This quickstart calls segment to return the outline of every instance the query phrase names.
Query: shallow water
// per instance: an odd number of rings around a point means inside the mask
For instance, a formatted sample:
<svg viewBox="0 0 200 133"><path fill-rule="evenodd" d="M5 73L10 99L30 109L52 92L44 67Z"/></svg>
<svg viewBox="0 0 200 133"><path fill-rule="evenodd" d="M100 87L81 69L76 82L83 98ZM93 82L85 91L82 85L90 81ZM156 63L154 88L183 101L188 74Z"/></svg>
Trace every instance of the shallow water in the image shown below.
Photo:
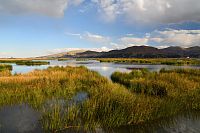
<svg viewBox="0 0 200 133"><path fill-rule="evenodd" d="M17 105L7 106L0 108L0 133L43 133L42 127L39 122L39 121L41 117L41 113L37 111L36 111L28 105L24 104L20 104L22 105ZM45 110L50 110L59 105L60 106L64 108L66 105L70 105L79 104L86 100L88 98L88 94L85 92L79 92L69 101L67 101L63 99L52 100L48 100L44 105Z"/></svg>
<svg viewBox="0 0 200 133"><path fill-rule="evenodd" d="M36 133L41 133L42 131L42 129L40 125L39 124L40 113L34 110L27 105L23 104L24 105L19 105L7 106L0 109L0 133Z"/></svg>
<svg viewBox="0 0 200 133"><path fill-rule="evenodd" d="M128 126L112 129L107 130L105 129L99 128L94 132L101 133L199 133L200 131L200 114L198 113L193 113L188 116L184 116L184 115L169 119L160 120L155 122L143 125L133 126ZM27 105L23 104L21 105L7 106L3 108L0 109L0 133L44 133L40 124L39 125L40 113L36 111ZM81 97L77 96L79 100L83 98L84 99L85 99L86 93L80 93ZM78 131L69 130L64 131L67 133L70 132L75 133ZM84 131L80 131L78 132L82 132Z"/></svg>
<svg viewBox="0 0 200 133"><path fill-rule="evenodd" d="M36 69L45 69L49 67L50 66L84 66L91 70L97 71L98 72L102 75L106 77L110 78L111 74L116 71L125 72L130 72L132 68L133 69L147 68L148 69L151 71L158 71L163 68L169 69L180 68L187 68L200 69L200 66L178 66L160 65L149 65L131 64L125 64L107 63L100 63L99 61L93 60L83 61L69 60L65 61L49 60L50 64L49 65L33 66L20 66L13 64L13 69L12 73L26 73L32 71Z"/></svg>
<svg viewBox="0 0 200 133"><path fill-rule="evenodd" d="M198 112L191 112L191 113L186 115L182 115L175 117L163 119L153 122L144 125L132 126L127 126L119 128L117 128L106 132L123 133L200 133L200 113Z"/></svg>

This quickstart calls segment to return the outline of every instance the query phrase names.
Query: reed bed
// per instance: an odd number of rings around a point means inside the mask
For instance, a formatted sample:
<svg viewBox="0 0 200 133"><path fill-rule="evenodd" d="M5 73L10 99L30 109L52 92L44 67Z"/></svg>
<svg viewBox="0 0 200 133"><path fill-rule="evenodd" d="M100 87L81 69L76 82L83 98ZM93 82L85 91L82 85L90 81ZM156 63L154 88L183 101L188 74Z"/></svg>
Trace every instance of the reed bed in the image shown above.
<svg viewBox="0 0 200 133"><path fill-rule="evenodd" d="M0 60L0 63L13 63L17 65L24 65L28 66L41 65L48 65L49 63L50 62L44 61L36 61L30 60L26 59L28 60L13 59L6 59L8 60L4 59L2 60Z"/></svg>
<svg viewBox="0 0 200 133"><path fill-rule="evenodd" d="M167 101L172 102L171 105L169 103L168 107L172 106L174 104L178 104L183 105L184 109L175 107L178 109L184 110L185 109L195 109L199 110L199 103L200 103L195 100L199 99L200 83L200 70L198 69L180 69L168 70L162 69L159 73L157 72L149 72L148 70L144 69L142 70L134 70L130 73L125 73L117 72L113 73L111 77L112 81L123 85L129 90L133 93L141 94L153 97L161 97L159 98L164 99ZM174 103L171 101L175 100L175 102ZM168 110L167 107L166 110Z"/></svg>
<svg viewBox="0 0 200 133"><path fill-rule="evenodd" d="M45 70L38 70L25 74L18 74L10 76L4 76L0 77L0 106L1 108L7 105L22 104L27 104L41 113L40 123L41 123L45 132L58 132L72 130L95 131L96 128L104 128L108 129L128 125L135 125L153 121L159 119L172 116L187 110L200 110L200 98L199 77L194 74L190 74L190 70L181 71L177 70L171 71L163 70L159 73L151 73L146 70L138 71L133 71L130 75L119 73L115 78L116 84L98 74L97 72L91 71L84 67L50 67ZM88 97L82 101L74 102L74 97L80 92L84 92L88 94ZM166 95L160 95L160 93L154 92L154 89L161 86L166 91ZM139 88L143 91L136 91L134 87L138 87L141 82L141 87L145 82L145 88ZM160 82L151 83L153 79ZM124 79L126 79L126 84L124 84Z"/></svg>
<svg viewBox="0 0 200 133"><path fill-rule="evenodd" d="M109 62L120 63L124 63L141 64L151 64L168 65L198 65L200 64L200 60L195 59L177 58L147 58L149 59L141 58L98 58L95 60L99 60L101 62Z"/></svg>
<svg viewBox="0 0 200 133"><path fill-rule="evenodd" d="M61 61L67 61L71 59L69 58L59 58L56 60Z"/></svg>
<svg viewBox="0 0 200 133"><path fill-rule="evenodd" d="M4 71L7 70L11 71L13 69L12 66L13 65L1 64L0 65L0 71Z"/></svg>

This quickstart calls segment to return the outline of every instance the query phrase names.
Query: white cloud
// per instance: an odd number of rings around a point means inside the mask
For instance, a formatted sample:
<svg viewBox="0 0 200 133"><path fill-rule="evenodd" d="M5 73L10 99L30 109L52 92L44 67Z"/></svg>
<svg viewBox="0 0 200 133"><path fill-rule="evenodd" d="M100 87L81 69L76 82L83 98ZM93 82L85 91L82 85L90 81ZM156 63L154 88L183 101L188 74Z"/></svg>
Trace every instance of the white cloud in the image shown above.
<svg viewBox="0 0 200 133"><path fill-rule="evenodd" d="M151 34L156 34L152 36L157 36L157 38L160 38L160 41L156 41L163 45L172 46L180 46L185 47L196 46L200 46L200 30L179 30L167 29L169 30L161 31L156 31L153 33Z"/></svg>
<svg viewBox="0 0 200 133"><path fill-rule="evenodd" d="M87 5L96 5L97 9L101 16L105 21L110 22L114 21L115 19L119 17L124 20L131 24L136 22L143 23L176 23L188 21L196 21L200 22L200 0L90 0L90 2L87 2ZM0 0L0 13L21 14L28 14L33 13L56 17L62 17L67 7L72 6L77 6L83 3L86 0ZM80 9L79 12L83 12L86 10Z"/></svg>
<svg viewBox="0 0 200 133"><path fill-rule="evenodd" d="M94 34L87 32L82 36L82 38L95 43L104 43L102 44L109 43L110 42L110 38L109 37L101 36L103 35Z"/></svg>
<svg viewBox="0 0 200 133"><path fill-rule="evenodd" d="M75 5L75 6L79 5L85 1L86 0L69 0L69 3Z"/></svg>
<svg viewBox="0 0 200 133"><path fill-rule="evenodd" d="M93 0L93 2L97 4L99 8L99 10L101 14L107 21L112 20L112 21L116 18L120 16L122 16L130 23L140 22L141 23L175 23L187 21L200 21L200 1L198 0Z"/></svg>
<svg viewBox="0 0 200 133"><path fill-rule="evenodd" d="M81 38L82 38L82 35L78 33L74 33L66 32L65 34L69 36L75 36Z"/></svg>
<svg viewBox="0 0 200 133"><path fill-rule="evenodd" d="M1 13L18 14L28 14L33 13L45 15L55 17L62 17L64 14L65 9L70 5L75 5L75 6L80 4L85 0L72 0L74 1L68 0L0 0L0 11Z"/></svg>
<svg viewBox="0 0 200 133"><path fill-rule="evenodd" d="M109 48L107 49L122 49L127 47L136 46L154 46L158 48L165 48L171 46L189 47L194 46L200 46L200 30L180 30L170 29L166 29L162 31L160 31L156 30L150 33L146 33L143 37L137 37L133 35L135 34L128 34L115 40L111 39L113 38L103 36L101 35L92 34L88 32L82 35L80 34L67 33L67 35L77 36L83 39L100 44L108 46L105 48L105 52L107 47Z"/></svg>
<svg viewBox="0 0 200 133"><path fill-rule="evenodd" d="M161 43L164 39L159 37L152 37L151 39L150 37L148 41L157 42L157 43Z"/></svg>
<svg viewBox="0 0 200 133"><path fill-rule="evenodd" d="M110 41L111 41L109 37L104 36L96 34L90 33L91 32L86 32L83 34L76 33L72 33L66 32L68 33L64 33L67 35L80 37L78 38L83 39L89 41L93 43L103 44L110 43Z"/></svg>
<svg viewBox="0 0 200 133"><path fill-rule="evenodd" d="M119 40L118 44L113 45L113 47L120 48L125 48L131 46L140 46L145 45L149 46L152 45L158 48L164 48L170 46L190 47L193 46L200 46L200 30L181 30L167 29L163 31L160 31L156 30L151 33L147 33L144 37L137 37L131 36L133 37L127 36L121 37Z"/></svg>
<svg viewBox="0 0 200 133"><path fill-rule="evenodd" d="M92 2L97 4L98 6L98 11L101 15L101 19L102 17L105 21L110 22L115 20L117 16L118 13L120 13L119 10L119 5L116 1L115 3L115 0L91 0Z"/></svg>
<svg viewBox="0 0 200 133"><path fill-rule="evenodd" d="M132 37L122 37L121 39L120 37L120 41L122 44L131 45L129 44L138 45L146 45L147 44L149 39L146 37L142 38Z"/></svg>
<svg viewBox="0 0 200 133"><path fill-rule="evenodd" d="M50 50L47 51L47 54L54 54L66 52L73 51L78 51L80 50L83 51L81 50L86 51L93 51L102 52L113 50L109 48L108 48L104 46L103 47L97 48L61 48Z"/></svg>

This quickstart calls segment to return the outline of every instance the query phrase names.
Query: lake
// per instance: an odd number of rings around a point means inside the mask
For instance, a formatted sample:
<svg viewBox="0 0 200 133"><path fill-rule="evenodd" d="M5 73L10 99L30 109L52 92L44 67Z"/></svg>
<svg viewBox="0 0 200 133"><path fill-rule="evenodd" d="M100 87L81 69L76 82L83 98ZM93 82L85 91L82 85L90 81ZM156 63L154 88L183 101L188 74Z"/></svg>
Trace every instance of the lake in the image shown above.
<svg viewBox="0 0 200 133"><path fill-rule="evenodd" d="M91 70L97 71L98 72L103 76L110 78L111 74L116 71L125 72L130 72L132 68L133 69L137 69L146 68L151 71L158 71L163 68L169 69L180 68L187 68L200 69L200 66L179 66L161 65L149 65L131 64L125 64L107 63L100 63L99 61L93 60L83 61L69 60L65 61L51 60L46 60L50 62L50 64L49 65L33 66L21 66L13 64L13 69L12 73L26 73L32 71L36 69L45 69L49 67L50 66L84 66Z"/></svg>

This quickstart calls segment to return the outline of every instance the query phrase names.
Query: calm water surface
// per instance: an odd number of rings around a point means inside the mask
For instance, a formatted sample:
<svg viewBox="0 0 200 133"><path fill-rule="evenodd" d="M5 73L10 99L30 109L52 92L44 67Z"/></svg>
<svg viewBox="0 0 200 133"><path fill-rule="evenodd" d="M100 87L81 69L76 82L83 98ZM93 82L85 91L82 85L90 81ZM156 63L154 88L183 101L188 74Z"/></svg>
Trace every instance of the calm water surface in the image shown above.
<svg viewBox="0 0 200 133"><path fill-rule="evenodd" d="M34 66L20 66L13 64L13 69L12 73L26 73L32 71L36 69L45 69L49 67L50 66L84 66L91 70L97 71L98 72L102 75L106 77L110 77L112 73L116 71L125 72L130 72L132 68L133 69L147 68L148 69L151 71L158 71L163 68L169 69L180 68L189 68L200 69L200 66L178 66L160 65L146 65L128 64L124 64L106 63L101 63L98 61L92 60L84 61L80 61L72 60L64 61L50 60L50 65Z"/></svg>

